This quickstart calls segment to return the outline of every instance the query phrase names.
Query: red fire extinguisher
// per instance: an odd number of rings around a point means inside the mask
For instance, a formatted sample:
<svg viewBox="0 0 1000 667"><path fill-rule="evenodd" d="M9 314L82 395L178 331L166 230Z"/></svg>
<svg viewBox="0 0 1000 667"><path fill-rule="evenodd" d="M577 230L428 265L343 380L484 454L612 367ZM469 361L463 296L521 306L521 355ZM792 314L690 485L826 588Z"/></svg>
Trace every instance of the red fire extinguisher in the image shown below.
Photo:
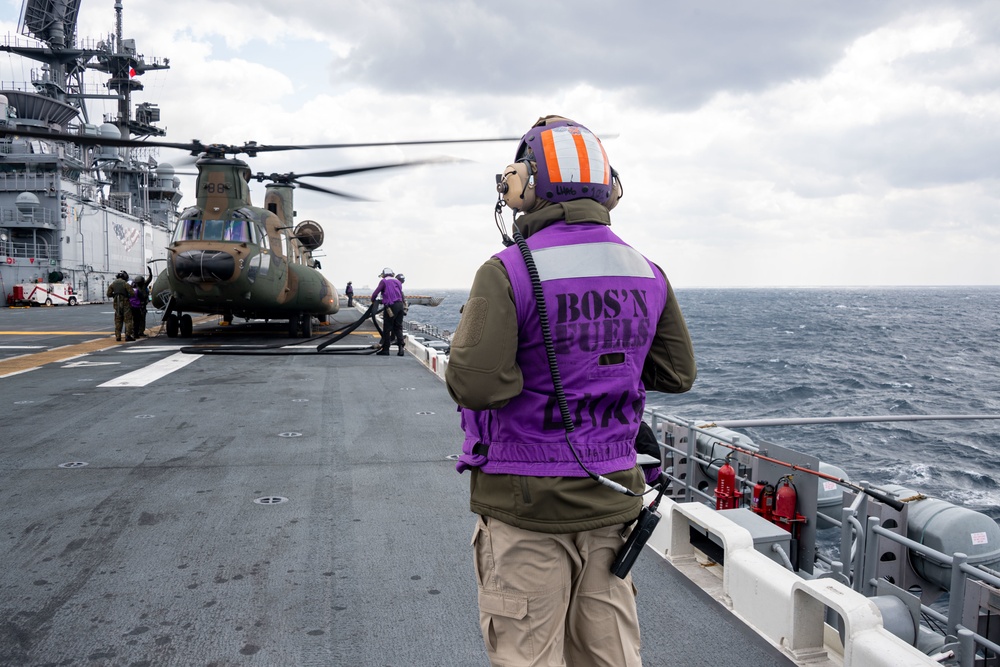
<svg viewBox="0 0 1000 667"><path fill-rule="evenodd" d="M737 495L735 491L736 474L734 469L729 463L728 455L723 465L719 468L715 493L716 499L716 509L733 509L737 507Z"/></svg>
<svg viewBox="0 0 1000 667"><path fill-rule="evenodd" d="M772 521L772 516L774 504L774 487L766 481L762 480L755 483L751 498L751 511L761 516L768 521Z"/></svg>
<svg viewBox="0 0 1000 667"><path fill-rule="evenodd" d="M797 493L791 481L790 477L784 477L779 480L779 486L776 492L776 497L774 511L774 516L775 522L791 531L791 527L796 518Z"/></svg>

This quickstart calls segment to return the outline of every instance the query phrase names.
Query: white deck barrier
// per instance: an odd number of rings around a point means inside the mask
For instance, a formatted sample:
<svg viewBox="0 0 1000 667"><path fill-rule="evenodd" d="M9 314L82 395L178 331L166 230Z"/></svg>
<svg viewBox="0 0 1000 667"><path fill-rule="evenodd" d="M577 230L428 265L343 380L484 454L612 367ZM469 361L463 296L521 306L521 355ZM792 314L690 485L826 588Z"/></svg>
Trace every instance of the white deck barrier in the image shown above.
<svg viewBox="0 0 1000 667"><path fill-rule="evenodd" d="M433 349L425 346L414 340L410 334L405 337L405 349L413 356L422 363L441 380L444 381L445 371L447 367L447 355Z"/></svg>
<svg viewBox="0 0 1000 667"><path fill-rule="evenodd" d="M663 498L659 508L663 517L647 544L650 549L668 561L799 665L842 665L846 667L912 667L940 664L885 630L877 607L862 595L832 579L805 580L754 549L751 533L702 503L678 503ZM692 527L708 532L722 543L725 567L714 566L691 544L690 533ZM824 623L826 606L832 609L843 619L845 630L843 647L836 630Z"/></svg>

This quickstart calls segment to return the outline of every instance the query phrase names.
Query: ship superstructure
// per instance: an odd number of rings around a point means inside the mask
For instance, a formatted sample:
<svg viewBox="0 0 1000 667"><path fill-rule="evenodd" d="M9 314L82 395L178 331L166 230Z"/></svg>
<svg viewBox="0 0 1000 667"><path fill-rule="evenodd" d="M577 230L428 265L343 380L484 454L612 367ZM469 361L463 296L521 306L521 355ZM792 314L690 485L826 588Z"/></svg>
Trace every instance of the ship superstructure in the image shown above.
<svg viewBox="0 0 1000 667"><path fill-rule="evenodd" d="M180 181L169 164L157 162L157 150L76 145L14 135L0 138L0 286L6 299L16 284L35 282L67 282L82 301L103 300L107 284L123 269L131 275L145 275L148 262L163 258L178 215ZM122 0L115 1L115 33L99 41L77 41L76 22L81 0L24 0L17 37L9 37L0 49L40 63L27 82L0 81L0 124L9 129L70 133L115 139L162 136L158 107L145 101L132 109L132 95L144 88L138 77L148 71L169 68L169 60L143 57L132 40L122 38ZM96 99L117 100L117 111L100 119L92 118L85 102ZM87 83L87 71L103 72L109 76L103 84Z"/></svg>

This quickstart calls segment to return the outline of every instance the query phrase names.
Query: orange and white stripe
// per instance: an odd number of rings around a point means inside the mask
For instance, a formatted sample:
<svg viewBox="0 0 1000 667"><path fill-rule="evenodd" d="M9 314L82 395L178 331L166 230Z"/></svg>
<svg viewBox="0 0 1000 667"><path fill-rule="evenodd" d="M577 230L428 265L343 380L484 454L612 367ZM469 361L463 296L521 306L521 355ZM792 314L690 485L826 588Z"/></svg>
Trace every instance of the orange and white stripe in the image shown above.
<svg viewBox="0 0 1000 667"><path fill-rule="evenodd" d="M559 126L541 133L542 146L550 183L581 183L610 184L610 166L605 152L597 137L584 128L572 126Z"/></svg>

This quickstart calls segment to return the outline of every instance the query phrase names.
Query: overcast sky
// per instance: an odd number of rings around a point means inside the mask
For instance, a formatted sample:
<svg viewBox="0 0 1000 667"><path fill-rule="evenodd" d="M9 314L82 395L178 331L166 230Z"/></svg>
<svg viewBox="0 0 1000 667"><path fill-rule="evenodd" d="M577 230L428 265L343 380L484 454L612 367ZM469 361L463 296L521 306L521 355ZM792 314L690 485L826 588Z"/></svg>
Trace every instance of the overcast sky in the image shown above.
<svg viewBox="0 0 1000 667"><path fill-rule="evenodd" d="M605 138L605 149L624 182L625 196L611 217L618 234L664 268L675 286L1000 285L1000 4L993 0L963 2L699 0L695 2L480 2L453 0L362 2L287 0L124 0L124 32L146 57L170 58L170 70L141 77L146 89L132 100L159 103L168 141L314 143L521 136L539 116L554 113L573 118ZM297 190L298 219L317 219L326 230L324 271L335 284L375 285L384 265L406 274L412 287L468 287L478 265L501 247L493 219L495 174L513 158L516 140L494 144L299 152L251 159L255 172L312 171L443 155L468 161L343 178L317 183L376 200L363 204ZM97 39L114 31L114 0L83 0L78 35ZM0 80L25 80L30 66L0 53ZM0 0L2 32L16 34L21 0ZM161 162L181 163L184 153L161 151ZM184 178L185 206L193 203L193 180ZM254 185L254 202L262 203L264 185Z"/></svg>

